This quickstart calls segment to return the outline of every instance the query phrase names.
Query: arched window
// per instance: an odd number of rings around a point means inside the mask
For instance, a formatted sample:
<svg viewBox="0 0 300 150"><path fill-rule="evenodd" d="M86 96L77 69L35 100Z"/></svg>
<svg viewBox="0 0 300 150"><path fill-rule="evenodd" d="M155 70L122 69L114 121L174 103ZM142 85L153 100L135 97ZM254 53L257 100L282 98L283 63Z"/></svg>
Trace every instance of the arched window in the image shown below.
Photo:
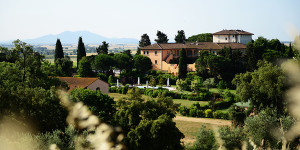
<svg viewBox="0 0 300 150"><path fill-rule="evenodd" d="M97 86L96 91L100 91L100 87L98 87Z"/></svg>

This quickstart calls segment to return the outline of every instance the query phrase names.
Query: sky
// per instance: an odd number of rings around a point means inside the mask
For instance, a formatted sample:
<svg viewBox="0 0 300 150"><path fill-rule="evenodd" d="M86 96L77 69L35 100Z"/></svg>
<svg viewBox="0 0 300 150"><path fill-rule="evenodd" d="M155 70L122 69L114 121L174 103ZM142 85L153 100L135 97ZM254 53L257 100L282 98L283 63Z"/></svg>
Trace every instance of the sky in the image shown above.
<svg viewBox="0 0 300 150"><path fill-rule="evenodd" d="M51 34L58 34L65 31L89 31L110 38L114 37L123 38L135 38L139 40L142 34L147 33L150 37L152 43L156 37L157 29L167 34L170 41L174 41L174 38L178 30L184 30L187 37L202 33L213 33L225 29L241 29L250 32L254 34L253 39L262 36L268 39L272 39L277 38L282 41L291 41L293 38L290 32L299 35L300 25L300 0L206 0L0 0L0 41L20 39L29 39Z"/></svg>

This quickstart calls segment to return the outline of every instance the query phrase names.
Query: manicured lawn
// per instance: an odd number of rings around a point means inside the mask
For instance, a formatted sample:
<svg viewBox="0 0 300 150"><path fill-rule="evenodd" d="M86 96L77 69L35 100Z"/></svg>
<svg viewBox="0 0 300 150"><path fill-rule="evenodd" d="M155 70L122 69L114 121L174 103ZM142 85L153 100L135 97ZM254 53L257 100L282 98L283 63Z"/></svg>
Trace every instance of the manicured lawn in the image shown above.
<svg viewBox="0 0 300 150"><path fill-rule="evenodd" d="M113 97L115 101L117 101L123 97L127 97L126 96L125 94L113 93L111 93L107 94L111 97ZM145 98L150 98L150 97L143 94L142 97L142 98L147 99Z"/></svg>
<svg viewBox="0 0 300 150"><path fill-rule="evenodd" d="M195 103L199 102L200 104L201 105L208 104L208 101L192 101L184 99L173 99L174 104L175 103L179 103L184 106L189 107L194 103Z"/></svg>
<svg viewBox="0 0 300 150"><path fill-rule="evenodd" d="M208 91L215 93L218 93L218 89L216 88L212 88ZM236 90L229 90L231 93L236 94ZM224 90L225 92L225 89Z"/></svg>

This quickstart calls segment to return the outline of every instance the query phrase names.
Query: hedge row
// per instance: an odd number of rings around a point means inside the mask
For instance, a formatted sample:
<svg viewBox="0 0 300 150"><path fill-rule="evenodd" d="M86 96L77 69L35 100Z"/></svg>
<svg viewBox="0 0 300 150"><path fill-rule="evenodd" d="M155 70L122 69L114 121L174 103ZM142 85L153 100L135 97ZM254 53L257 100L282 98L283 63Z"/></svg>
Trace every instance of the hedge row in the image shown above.
<svg viewBox="0 0 300 150"><path fill-rule="evenodd" d="M196 94L186 94L174 92L167 89L160 88L158 89L151 89L149 88L145 90L144 94L146 95L154 98L158 96L159 93L163 93L166 95L164 96L169 96L173 98L174 99L186 99L196 101L207 101L211 99L212 97L212 93L207 91L203 91L202 93Z"/></svg>
<svg viewBox="0 0 300 150"><path fill-rule="evenodd" d="M179 113L184 116L195 117L208 118L225 119L229 119L229 115L226 111L226 113L219 110L213 112L209 105L205 105L201 106L200 105L199 103L194 103L196 104L191 104L193 105L189 108L188 108L185 106L180 106L179 109Z"/></svg>

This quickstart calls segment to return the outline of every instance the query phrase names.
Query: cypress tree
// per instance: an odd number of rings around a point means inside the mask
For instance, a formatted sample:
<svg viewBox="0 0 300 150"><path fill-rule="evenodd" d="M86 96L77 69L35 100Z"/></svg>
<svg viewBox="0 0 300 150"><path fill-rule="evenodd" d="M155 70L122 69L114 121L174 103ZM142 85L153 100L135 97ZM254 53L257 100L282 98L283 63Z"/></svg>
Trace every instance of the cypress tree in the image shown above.
<svg viewBox="0 0 300 150"><path fill-rule="evenodd" d="M82 37L79 37L78 45L77 54L77 69L78 67L79 62L82 58L83 57L87 56L86 55L85 47L83 41L82 42Z"/></svg>
<svg viewBox="0 0 300 150"><path fill-rule="evenodd" d="M288 57L290 58L294 57L294 55L291 44L290 42L289 46Z"/></svg>
<svg viewBox="0 0 300 150"><path fill-rule="evenodd" d="M186 55L186 53L184 49L181 49L180 53L179 64L178 78L181 79L182 79L186 78L187 70Z"/></svg>
<svg viewBox="0 0 300 150"><path fill-rule="evenodd" d="M141 40L139 42L139 47L144 47L152 44L151 43L149 36L146 34L144 34L141 36Z"/></svg>
<svg viewBox="0 0 300 150"><path fill-rule="evenodd" d="M60 58L64 58L63 48L61 43L60 40L61 39L57 39L55 50L55 56L54 54L55 61L55 63L57 59Z"/></svg>

